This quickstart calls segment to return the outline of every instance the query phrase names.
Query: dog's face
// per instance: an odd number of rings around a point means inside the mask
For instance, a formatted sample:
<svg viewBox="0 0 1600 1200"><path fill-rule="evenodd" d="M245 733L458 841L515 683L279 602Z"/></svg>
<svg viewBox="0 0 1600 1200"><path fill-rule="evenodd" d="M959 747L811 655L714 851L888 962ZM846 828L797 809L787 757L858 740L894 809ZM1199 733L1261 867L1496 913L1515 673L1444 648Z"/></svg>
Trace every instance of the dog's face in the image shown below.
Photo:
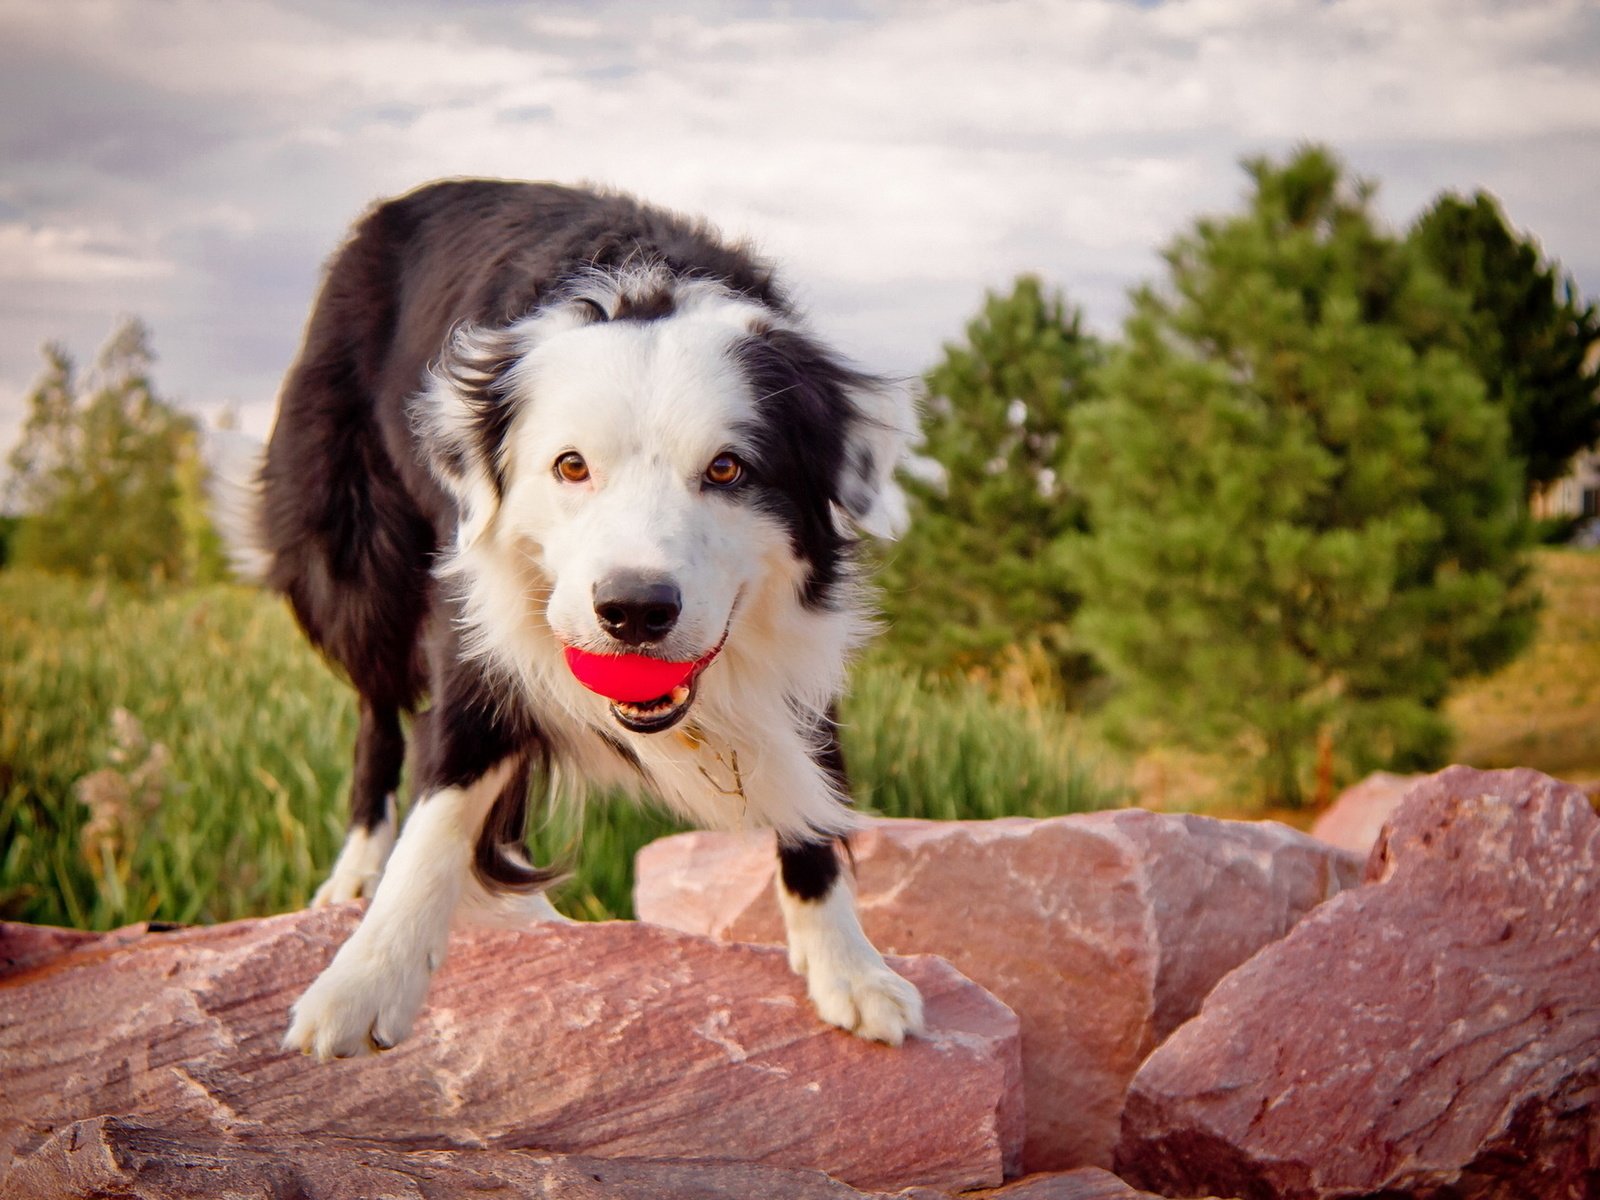
<svg viewBox="0 0 1600 1200"><path fill-rule="evenodd" d="M425 436L433 442L436 470L461 500L463 543L485 541L528 568L527 621L541 623L559 645L601 655L638 654L675 663L706 662L739 630L740 607L750 602L826 608L848 567L850 524L883 524L897 498L891 480L909 422L893 396L838 362L806 336L773 326L766 310L708 285L683 285L651 305L649 319L626 316L629 295L621 286L573 298L503 332L460 336L442 365ZM694 702L697 673L658 699L611 704L614 719L631 732L657 732L681 721Z"/></svg>
<svg viewBox="0 0 1600 1200"><path fill-rule="evenodd" d="M540 568L551 586L544 617L560 643L598 654L640 653L672 662L698 661L720 648L741 597L755 589L791 552L785 531L762 500L764 463L755 435L758 407L730 350L730 331L721 321L688 315L669 319L598 322L551 339L524 360L526 411L518 420L509 449L512 478L498 518ZM635 732L666 728L682 717L692 700L692 684L658 699L612 706L618 721Z"/></svg>

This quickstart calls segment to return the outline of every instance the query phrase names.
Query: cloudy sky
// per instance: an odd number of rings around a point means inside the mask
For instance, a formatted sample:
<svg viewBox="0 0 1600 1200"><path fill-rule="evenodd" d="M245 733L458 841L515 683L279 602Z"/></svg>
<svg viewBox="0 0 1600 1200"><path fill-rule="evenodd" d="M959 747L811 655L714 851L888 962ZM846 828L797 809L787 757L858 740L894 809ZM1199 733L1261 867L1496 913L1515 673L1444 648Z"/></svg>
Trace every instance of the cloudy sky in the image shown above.
<svg viewBox="0 0 1600 1200"><path fill-rule="evenodd" d="M264 434L324 259L367 203L437 176L474 175L605 182L708 217L777 258L818 324L869 367L911 374L926 367L993 288L1030 269L1063 288L1101 331L1115 330L1129 286L1157 272L1157 248L1198 213L1233 207L1244 189L1238 159L1322 139L1380 185L1380 211L1402 225L1441 189L1490 189L1592 295L1600 292L1600 8L1594 0L1064 0L742 3L366 0L0 0L0 448L10 443L45 340L60 340L87 361L121 314L139 314L154 329L159 389L201 414L234 405L247 428Z"/></svg>

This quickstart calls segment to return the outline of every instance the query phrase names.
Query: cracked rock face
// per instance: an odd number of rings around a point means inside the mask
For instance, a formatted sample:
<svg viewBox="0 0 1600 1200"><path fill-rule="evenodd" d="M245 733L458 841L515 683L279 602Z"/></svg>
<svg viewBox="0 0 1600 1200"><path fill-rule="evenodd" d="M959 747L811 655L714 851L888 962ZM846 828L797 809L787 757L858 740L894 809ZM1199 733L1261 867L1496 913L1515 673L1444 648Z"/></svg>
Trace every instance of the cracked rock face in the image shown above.
<svg viewBox="0 0 1600 1200"><path fill-rule="evenodd" d="M1262 947L1286 934L1308 911L1359 878L1360 860L1280 825L1124 810L1041 820L1017 819L966 822L878 821L852 839L862 923L873 942L888 952L939 954L1012 1007L1021 1021L1026 1121L1024 1169L1041 1171L1111 1164L1126 1088L1144 1057L1194 1012L1215 982ZM723 939L776 942L783 934L772 887L774 864L771 837L692 833L660 840L639 853L635 905L642 919Z"/></svg>
<svg viewBox="0 0 1600 1200"><path fill-rule="evenodd" d="M922 957L893 964L923 990L930 1033L898 1049L864 1042L819 1022L781 949L725 945L637 923L546 926L526 932L458 932L411 1039L383 1057L321 1064L279 1050L289 1007L356 923L354 905L206 928L51 940L14 926L0 926L0 1168L75 1121L113 1113L174 1140L328 1138L379 1141L405 1149L483 1147L619 1158L710 1158L825 1172L855 1187L923 1185L953 1189L996 1185L1015 1170L1022 1136L1017 1024L1010 1011L942 961Z"/></svg>
<svg viewBox="0 0 1600 1200"><path fill-rule="evenodd" d="M1586 1197L1600 1194L1600 821L1580 790L1529 770L1483 772L1455 767L1418 782L1397 808L1367 862L1366 885L1338 897L1218 984L1199 1014L1149 1057L1131 1087L1117 1159L1130 1182L1169 1194L1217 1193L1305 1200L1375 1194L1461 1200L1473 1197Z"/></svg>

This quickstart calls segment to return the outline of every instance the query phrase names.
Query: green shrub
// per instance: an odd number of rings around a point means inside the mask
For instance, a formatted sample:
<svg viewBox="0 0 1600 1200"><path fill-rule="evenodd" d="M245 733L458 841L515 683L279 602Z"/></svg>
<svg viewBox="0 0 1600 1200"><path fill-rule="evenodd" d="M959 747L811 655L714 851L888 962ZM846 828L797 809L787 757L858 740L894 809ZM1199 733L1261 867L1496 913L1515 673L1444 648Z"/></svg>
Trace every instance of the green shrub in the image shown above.
<svg viewBox="0 0 1600 1200"><path fill-rule="evenodd" d="M1532 540L1543 546L1564 546L1572 540L1585 519L1580 515L1568 515L1532 519Z"/></svg>

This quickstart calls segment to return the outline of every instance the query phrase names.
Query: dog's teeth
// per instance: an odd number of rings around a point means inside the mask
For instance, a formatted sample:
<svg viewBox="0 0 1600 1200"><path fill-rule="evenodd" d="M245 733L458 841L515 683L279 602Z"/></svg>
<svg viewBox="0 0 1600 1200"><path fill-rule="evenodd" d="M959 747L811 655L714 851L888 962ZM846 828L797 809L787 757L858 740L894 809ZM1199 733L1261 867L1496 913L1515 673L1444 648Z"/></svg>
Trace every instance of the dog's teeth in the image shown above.
<svg viewBox="0 0 1600 1200"><path fill-rule="evenodd" d="M686 710L693 701L694 692L692 684L687 683L675 686L670 694L648 701L612 701L613 710L621 719L657 726L670 723L681 711Z"/></svg>

